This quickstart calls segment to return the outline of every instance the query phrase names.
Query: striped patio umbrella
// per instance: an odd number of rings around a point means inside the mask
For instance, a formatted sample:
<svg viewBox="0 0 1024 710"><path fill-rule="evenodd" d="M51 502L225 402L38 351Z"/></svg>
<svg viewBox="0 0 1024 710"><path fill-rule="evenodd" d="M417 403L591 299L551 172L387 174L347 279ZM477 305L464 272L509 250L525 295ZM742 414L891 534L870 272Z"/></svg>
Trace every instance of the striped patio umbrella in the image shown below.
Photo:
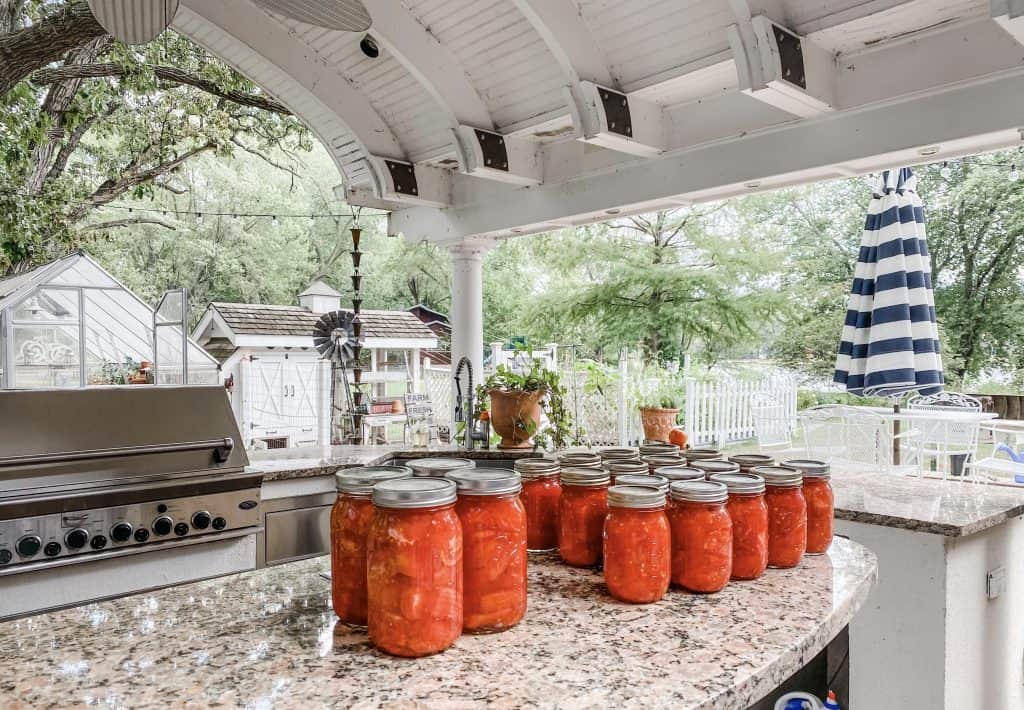
<svg viewBox="0 0 1024 710"><path fill-rule="evenodd" d="M879 191L870 202L833 379L855 395L897 397L916 390L925 395L940 392L944 384L925 231L924 209L916 190L916 179L909 168L883 173Z"/></svg>

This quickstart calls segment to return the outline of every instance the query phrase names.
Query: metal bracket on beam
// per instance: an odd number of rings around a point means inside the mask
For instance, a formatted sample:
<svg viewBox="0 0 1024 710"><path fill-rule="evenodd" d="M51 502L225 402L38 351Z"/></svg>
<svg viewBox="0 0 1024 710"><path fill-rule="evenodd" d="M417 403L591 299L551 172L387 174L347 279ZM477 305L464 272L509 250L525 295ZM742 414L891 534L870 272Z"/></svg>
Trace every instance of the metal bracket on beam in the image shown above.
<svg viewBox="0 0 1024 710"><path fill-rule="evenodd" d="M450 206L451 182L450 171L430 166L377 156L370 156L366 161L366 170L371 182L365 187L351 186L346 190L346 196L352 204L386 209L390 206L416 205L442 208Z"/></svg>
<svg viewBox="0 0 1024 710"><path fill-rule="evenodd" d="M590 115L581 124L586 127L581 140L613 150L645 157L652 157L664 153L664 127L662 110L660 106L584 80L579 86L585 98L584 109Z"/></svg>
<svg viewBox="0 0 1024 710"><path fill-rule="evenodd" d="M992 18L1020 44L1024 44L1024 0L990 0L990 13Z"/></svg>
<svg viewBox="0 0 1024 710"><path fill-rule="evenodd" d="M460 125L455 130L455 138L461 150L457 151L460 159L460 170L465 174L521 186L536 185L541 182L540 171L534 143L524 138L504 135L491 131Z"/></svg>

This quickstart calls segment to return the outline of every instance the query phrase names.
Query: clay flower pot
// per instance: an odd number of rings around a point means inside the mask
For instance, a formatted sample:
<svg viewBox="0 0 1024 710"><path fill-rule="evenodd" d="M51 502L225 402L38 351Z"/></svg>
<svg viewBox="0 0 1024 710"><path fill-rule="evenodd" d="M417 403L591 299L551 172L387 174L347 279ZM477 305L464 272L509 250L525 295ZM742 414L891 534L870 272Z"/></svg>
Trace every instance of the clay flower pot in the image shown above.
<svg viewBox="0 0 1024 710"><path fill-rule="evenodd" d="M640 407L640 411L645 440L651 441L669 441L670 434L675 426L679 409L671 408Z"/></svg>
<svg viewBox="0 0 1024 710"><path fill-rule="evenodd" d="M545 393L541 391L509 391L494 389L488 392L491 404L490 411L491 426L502 438L498 448L509 449L533 448L532 434L539 426L542 411L540 403Z"/></svg>

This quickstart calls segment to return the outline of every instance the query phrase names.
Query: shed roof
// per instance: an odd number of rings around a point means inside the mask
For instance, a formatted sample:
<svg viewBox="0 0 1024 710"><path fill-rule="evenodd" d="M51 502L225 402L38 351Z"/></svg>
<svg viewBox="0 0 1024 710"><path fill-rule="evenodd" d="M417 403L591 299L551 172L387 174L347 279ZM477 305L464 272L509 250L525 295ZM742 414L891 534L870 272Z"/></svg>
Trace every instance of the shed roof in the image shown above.
<svg viewBox="0 0 1024 710"><path fill-rule="evenodd" d="M214 302L210 306L217 311L231 330L237 335L301 336L311 336L314 327L320 316L303 307L257 304ZM406 311L364 310L359 315L363 324L362 335L367 338L435 339L435 335L414 315Z"/></svg>
<svg viewBox="0 0 1024 710"><path fill-rule="evenodd" d="M316 280L307 287L299 296L320 296L341 297L340 293L327 284L322 280Z"/></svg>

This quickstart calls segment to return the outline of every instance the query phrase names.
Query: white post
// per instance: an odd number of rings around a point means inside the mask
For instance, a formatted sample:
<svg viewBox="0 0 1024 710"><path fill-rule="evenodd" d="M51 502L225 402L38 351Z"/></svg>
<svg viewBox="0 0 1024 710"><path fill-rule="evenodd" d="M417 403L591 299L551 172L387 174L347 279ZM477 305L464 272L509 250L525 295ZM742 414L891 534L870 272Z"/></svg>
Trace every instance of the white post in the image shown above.
<svg viewBox="0 0 1024 710"><path fill-rule="evenodd" d="M235 386L240 398L238 414L238 421L244 447L249 448L249 439L252 429L251 425L252 417L251 407L252 391L251 364L248 354L243 354L239 361L238 371L239 379Z"/></svg>
<svg viewBox="0 0 1024 710"><path fill-rule="evenodd" d="M411 361L412 373L412 392L417 394L421 393L421 352L419 348L417 348L412 351Z"/></svg>
<svg viewBox="0 0 1024 710"><path fill-rule="evenodd" d="M461 358L467 357L472 366L474 387L483 380L483 358L482 267L483 257L492 246L492 242L484 240L466 240L449 248L452 260L451 294L452 298L450 321L452 329L451 343L452 369L453 376Z"/></svg>
<svg viewBox="0 0 1024 710"><path fill-rule="evenodd" d="M618 440L619 446L626 446L628 443L628 420L629 412L627 412L627 360L625 350L620 350L620 354L618 366L619 381L618 400Z"/></svg>
<svg viewBox="0 0 1024 710"><path fill-rule="evenodd" d="M510 358L506 357L502 342L493 342L489 344L491 352L492 366L496 372L498 366L511 364L509 363Z"/></svg>
<svg viewBox="0 0 1024 710"><path fill-rule="evenodd" d="M332 369L330 360L318 359L316 372L318 385L317 408L318 413L317 422L317 440L324 458L330 458L332 421L331 382Z"/></svg>

